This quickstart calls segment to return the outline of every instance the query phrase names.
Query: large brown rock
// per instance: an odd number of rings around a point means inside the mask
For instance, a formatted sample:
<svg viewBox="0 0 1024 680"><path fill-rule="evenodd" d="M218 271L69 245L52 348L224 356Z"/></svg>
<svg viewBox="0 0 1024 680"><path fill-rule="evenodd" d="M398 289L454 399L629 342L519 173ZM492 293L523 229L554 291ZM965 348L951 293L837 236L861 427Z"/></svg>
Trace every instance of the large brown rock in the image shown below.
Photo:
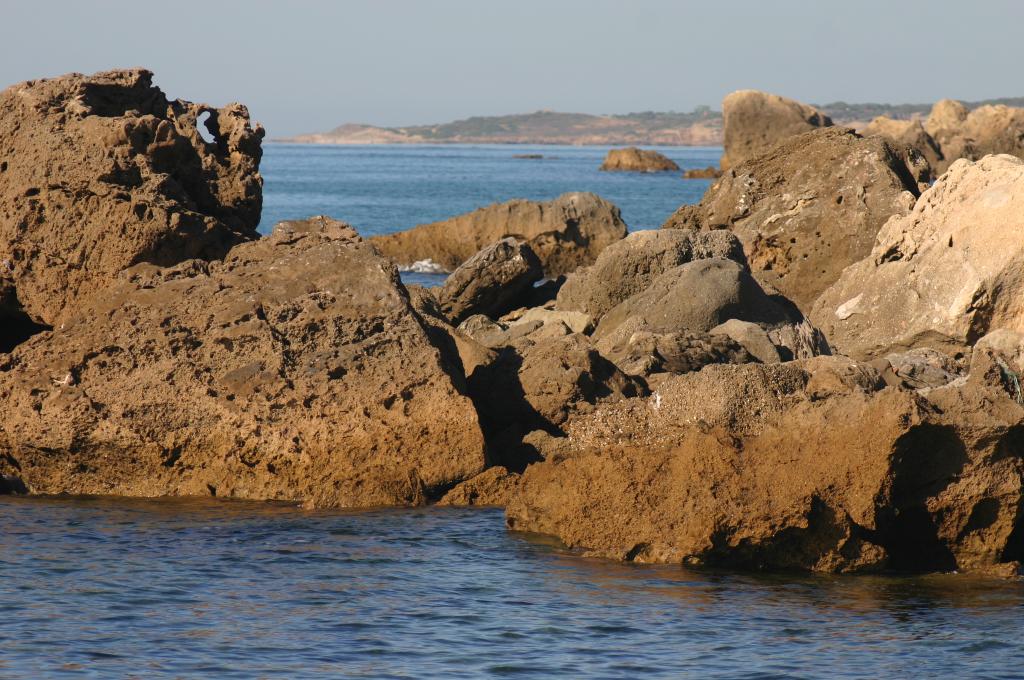
<svg viewBox="0 0 1024 680"><path fill-rule="evenodd" d="M832 126L831 118L813 107L788 98L754 90L740 90L727 95L723 101L724 151L720 164L723 171L766 152L778 143L790 137L818 128Z"/></svg>
<svg viewBox="0 0 1024 680"><path fill-rule="evenodd" d="M33 324L59 325L80 306L81 301L108 286L119 270L142 261L168 266L190 258L213 259L222 257L232 245L255 237L262 204L262 180L258 172L263 128L250 122L246 107L234 103L220 109L165 97L146 70L135 69L23 82L0 92L0 276L13 291L13 310L0 305L0 346L15 344L4 339L12 328ZM203 141L197 120L204 115L214 142Z"/></svg>
<svg viewBox="0 0 1024 680"><path fill-rule="evenodd" d="M837 350L855 358L869 359L916 347L930 347L953 356L968 353L976 340L995 328L1024 329L1024 161L1006 155L987 157L977 162L958 160L920 199L909 214L892 218L885 226L869 256L849 267L838 281L821 295L810 315Z"/></svg>
<svg viewBox="0 0 1024 680"><path fill-rule="evenodd" d="M725 231L705 232L666 229L637 231L602 251L592 266L578 270L569 276L557 293L557 309L584 312L597 320L621 302L648 287L655 278L670 269L693 260L711 257L729 258L745 265L745 258L739 241L731 234Z"/></svg>
<svg viewBox="0 0 1024 680"><path fill-rule="evenodd" d="M512 309L543 275L541 264L537 257L529 247L513 238L506 238L483 249L461 265L449 276L436 295L442 312L456 325L473 314L483 314L495 319Z"/></svg>
<svg viewBox="0 0 1024 680"><path fill-rule="evenodd" d="M741 240L751 269L760 281L776 289L804 310L809 310L817 296L839 278L844 268L870 254L879 230L891 215L908 213L921 189L917 181L924 168L909 167L904 152L882 137L864 138L845 128L830 128L793 137L768 152L733 168L710 188L698 206L683 206L664 226L731 230Z"/></svg>
<svg viewBox="0 0 1024 680"><path fill-rule="evenodd" d="M625 237L626 226L617 207L591 193L569 193L547 202L538 202L519 199L489 206L443 221L420 226L398 233L373 237L369 240L384 255L404 268L428 260L434 265L446 271L452 271L484 247L509 236L525 242L540 257L546 276L553 277L570 272L583 265L590 264L605 247Z"/></svg>
<svg viewBox="0 0 1024 680"><path fill-rule="evenodd" d="M60 329L37 335L0 359L0 399L6 406L0 426L0 474L18 478L31 493L111 494L141 496L184 495L299 500L321 507L420 504L484 469L484 442L472 403L456 389L461 378L435 347L392 266L346 225L317 217L306 222L281 223L269 237L235 247L221 263L190 260L168 269L146 264L126 269L120 281L81 305Z"/></svg>
<svg viewBox="0 0 1024 680"><path fill-rule="evenodd" d="M679 171L679 167L676 163L659 152L631 147L619 149L613 149L608 152L599 169L603 171L659 172L668 171Z"/></svg>
<svg viewBox="0 0 1024 680"><path fill-rule="evenodd" d="M509 528L550 534L586 554L636 561L833 572L868 571L890 568L919 571L960 570L1005 573L1017 571L1024 548L1021 541L1024 462L1019 433L1023 410L991 376L969 388L948 388L939 408L914 392L885 387L874 369L834 356L774 365L715 366L664 380L650 397L613 403L569 421L558 453L526 470L506 509Z"/></svg>

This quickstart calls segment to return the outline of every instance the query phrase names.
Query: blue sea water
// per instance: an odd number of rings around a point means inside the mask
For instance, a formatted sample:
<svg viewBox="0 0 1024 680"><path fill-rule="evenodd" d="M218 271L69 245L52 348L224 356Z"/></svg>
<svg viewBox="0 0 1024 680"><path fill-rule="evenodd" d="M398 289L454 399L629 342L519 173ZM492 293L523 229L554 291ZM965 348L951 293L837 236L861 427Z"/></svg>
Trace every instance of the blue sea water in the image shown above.
<svg viewBox="0 0 1024 680"><path fill-rule="evenodd" d="M0 678L91 677L620 678L709 678L1024 677L1024 583L937 576L916 578L771 576L620 564L577 557L547 539L506 532L501 511L439 508L358 512L311 512L288 506L207 500L61 499L0 497ZM594 191L618 204L631 228L655 228L680 204L698 201L709 182L680 179L678 174L638 175L599 173L603 149L563 147L312 147L268 145L263 168L267 183L263 232L279 220L325 213L348 221L366 235L402 229L515 197L547 199L570 190ZM703 167L716 161L718 149L664 149L684 167ZM543 160L513 159L519 153L542 153Z"/></svg>
<svg viewBox="0 0 1024 680"><path fill-rule="evenodd" d="M581 558L537 537L506 532L500 510L436 508L357 512L311 512L280 505L208 500L169 500L0 498L0 677L276 678L283 677L414 678L1019 678L1024 671L1024 586L1017 582L971 580L949 575L912 578L855 576L818 577L686 571L679 567L630 565Z"/></svg>

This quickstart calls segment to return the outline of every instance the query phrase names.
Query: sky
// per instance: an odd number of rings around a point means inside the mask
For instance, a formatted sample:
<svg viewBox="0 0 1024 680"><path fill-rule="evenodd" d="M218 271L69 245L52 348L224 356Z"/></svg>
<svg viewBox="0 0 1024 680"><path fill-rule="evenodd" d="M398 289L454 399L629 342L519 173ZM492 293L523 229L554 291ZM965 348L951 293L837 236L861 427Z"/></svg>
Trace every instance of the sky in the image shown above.
<svg viewBox="0 0 1024 680"><path fill-rule="evenodd" d="M815 0L703 0L362 0L265 2L261 0L181 0L171 3L137 0L4 0L0 13L0 87L33 78L141 65L154 71L156 83L170 96L219 106L230 101L244 102L272 137L326 130L347 122L392 126L445 122L474 115L496 115L545 109L590 113L690 110L699 105L717 107L725 93L742 88L762 89L812 103L851 102L922 103L946 97L968 100L1024 95L1024 40L1020 39L1024 8L1023 0Z"/></svg>

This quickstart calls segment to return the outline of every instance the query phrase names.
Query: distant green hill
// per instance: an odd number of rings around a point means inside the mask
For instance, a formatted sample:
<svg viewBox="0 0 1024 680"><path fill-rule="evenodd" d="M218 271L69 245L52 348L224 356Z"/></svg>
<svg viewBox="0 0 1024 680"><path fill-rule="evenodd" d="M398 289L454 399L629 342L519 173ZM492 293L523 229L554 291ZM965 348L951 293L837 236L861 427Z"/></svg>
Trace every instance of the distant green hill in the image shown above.
<svg viewBox="0 0 1024 680"><path fill-rule="evenodd" d="M477 116L442 124L401 127L383 127L355 124L342 125L328 132L303 135L278 141L335 144L383 143L481 143L615 145L720 145L722 141L722 113L701 105L690 112L638 112L625 114L597 115L548 111L498 116ZM932 104L892 104L835 102L817 106L839 124L859 122L865 123L881 114L896 118L926 117ZM1024 96L964 103L972 109L985 104L1001 104L1024 107Z"/></svg>

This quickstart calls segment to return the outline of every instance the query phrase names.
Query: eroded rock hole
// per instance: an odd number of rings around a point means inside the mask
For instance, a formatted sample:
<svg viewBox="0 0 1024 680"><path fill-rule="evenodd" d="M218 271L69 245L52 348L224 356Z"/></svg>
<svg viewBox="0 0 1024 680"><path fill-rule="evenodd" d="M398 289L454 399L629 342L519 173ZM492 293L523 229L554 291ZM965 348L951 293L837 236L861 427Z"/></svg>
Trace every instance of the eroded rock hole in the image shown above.
<svg viewBox="0 0 1024 680"><path fill-rule="evenodd" d="M216 122L210 111L204 111L197 116L197 129L202 139L209 144L217 144L216 133Z"/></svg>

